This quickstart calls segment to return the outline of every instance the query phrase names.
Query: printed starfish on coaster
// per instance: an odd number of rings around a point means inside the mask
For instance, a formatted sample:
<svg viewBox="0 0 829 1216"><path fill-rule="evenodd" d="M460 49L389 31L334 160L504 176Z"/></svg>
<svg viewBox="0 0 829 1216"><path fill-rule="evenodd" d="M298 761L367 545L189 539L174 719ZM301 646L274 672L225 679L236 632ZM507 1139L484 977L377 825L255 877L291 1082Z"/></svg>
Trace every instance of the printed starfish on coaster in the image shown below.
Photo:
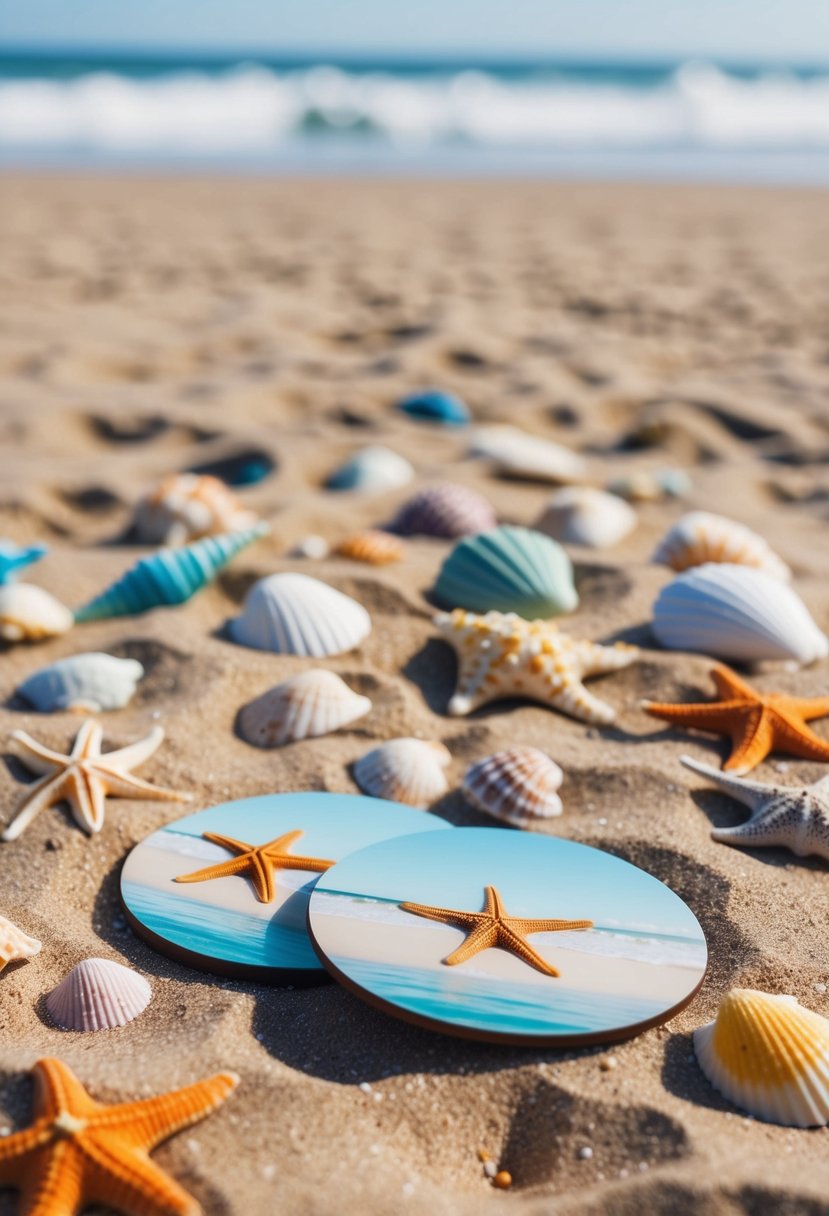
<svg viewBox="0 0 829 1216"><path fill-rule="evenodd" d="M750 808L751 816L745 823L729 828L713 828L711 834L714 841L748 847L778 846L787 848L798 856L817 855L829 861L829 775L810 786L767 785L724 773L684 755L680 761L686 767L710 779L724 791Z"/></svg>
<svg viewBox="0 0 829 1216"><path fill-rule="evenodd" d="M262 845L253 845L214 833L203 833L203 838L240 855L226 862L218 863L187 875L176 877L175 882L187 883L207 881L232 875L243 874L249 877L254 886L259 902L270 903L275 899L274 870L279 869L293 869L323 872L333 865L334 861L290 854L287 850L303 835L303 830L294 830Z"/></svg>
<svg viewBox="0 0 829 1216"><path fill-rule="evenodd" d="M810 720L829 715L829 698L799 698L777 693L759 693L727 667L718 666L710 672L720 698L713 702L694 704L667 704L644 701L643 706L647 712L668 722L731 736L733 750L722 768L738 774L749 772L776 750L805 759L829 762L829 744L810 730L806 723Z"/></svg>
<svg viewBox="0 0 829 1216"><path fill-rule="evenodd" d="M526 940L527 934L585 929L593 927L592 920L530 919L509 917L495 886L486 886L485 891L485 903L483 911L477 913L435 907L408 902L400 904L401 909L422 917L469 930L466 940L442 962L450 966L463 963L482 951L496 946L514 954L535 969L551 977L558 977L560 972L534 950Z"/></svg>
<svg viewBox="0 0 829 1216"><path fill-rule="evenodd" d="M152 756L164 739L164 730L156 725L144 739L108 753L101 754L102 728L94 720L87 720L78 732L71 752L67 756L48 749L19 729L11 733L11 739L18 743L23 752L21 760L31 771L43 776L27 789L17 815L0 836L0 840L11 841L19 837L40 811L64 801L68 803L77 824L89 834L98 833L104 823L106 796L151 800L189 801L191 796L152 785L132 775L131 770Z"/></svg>
<svg viewBox="0 0 829 1216"><path fill-rule="evenodd" d="M185 1088L153 1098L110 1106L95 1102L69 1068L57 1059L46 1058L35 1063L34 1121L28 1128L0 1138L0 1186L22 1191L21 1216L77 1216L91 1204L100 1204L131 1216L200 1216L200 1205L149 1157L149 1152L168 1137L206 1117L223 1103L240 1079L228 1071Z"/></svg>

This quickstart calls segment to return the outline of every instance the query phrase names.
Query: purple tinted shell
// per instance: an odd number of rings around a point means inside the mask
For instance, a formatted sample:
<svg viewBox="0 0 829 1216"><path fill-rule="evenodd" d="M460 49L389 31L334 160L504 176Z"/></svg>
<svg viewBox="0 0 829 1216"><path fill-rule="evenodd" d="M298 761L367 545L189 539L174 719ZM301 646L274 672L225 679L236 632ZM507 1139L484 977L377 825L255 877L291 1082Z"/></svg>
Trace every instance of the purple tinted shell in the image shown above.
<svg viewBox="0 0 829 1216"><path fill-rule="evenodd" d="M496 526L497 521L494 509L487 499L475 491L461 485L446 483L426 488L418 492L403 504L390 524L390 529L402 535L425 535L442 538L453 539L486 531Z"/></svg>

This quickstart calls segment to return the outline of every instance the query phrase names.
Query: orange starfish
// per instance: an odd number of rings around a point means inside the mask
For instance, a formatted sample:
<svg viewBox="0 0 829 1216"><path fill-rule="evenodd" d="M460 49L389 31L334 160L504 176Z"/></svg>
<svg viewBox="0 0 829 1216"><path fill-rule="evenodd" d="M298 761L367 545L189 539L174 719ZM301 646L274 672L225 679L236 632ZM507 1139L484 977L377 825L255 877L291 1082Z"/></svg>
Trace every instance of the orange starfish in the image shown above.
<svg viewBox="0 0 829 1216"><path fill-rule="evenodd" d="M718 666L710 672L721 700L706 703L684 704L642 703L648 713L672 723L728 735L732 741L732 752L722 768L741 774L751 771L773 751L778 750L804 759L829 761L829 744L814 733L806 724L809 720L829 715L829 697L798 698L776 693L759 693L727 667Z"/></svg>
<svg viewBox="0 0 829 1216"><path fill-rule="evenodd" d="M13 1187L23 1192L19 1216L76 1216L92 1204L101 1204L132 1216L197 1216L202 1210L199 1204L149 1158L150 1151L166 1138L200 1120L221 1105L239 1081L235 1074L224 1072L188 1087L145 1100L105 1106L93 1100L71 1070L58 1059L42 1059L33 1066L36 1083L34 1121L29 1127L0 1139L0 1187Z"/></svg>
<svg viewBox="0 0 829 1216"><path fill-rule="evenodd" d="M442 961L447 965L456 965L464 962L486 949L499 947L512 953L534 968L551 977L559 976L559 971L539 955L524 938L526 934L574 930L591 928L594 922L590 920L534 919L513 918L508 915L498 892L494 886L486 886L484 911L478 913L434 907L407 902L401 903L400 908L416 915L469 930L466 940L452 953Z"/></svg>
<svg viewBox="0 0 829 1216"><path fill-rule="evenodd" d="M294 830L262 845L254 845L214 833L203 833L203 838L240 855L229 861L209 866L187 875L177 877L174 881L184 883L205 881L237 874L248 874L253 884L259 901L265 903L273 902L275 895L274 870L278 868L323 872L335 863L330 860L292 855L287 852L291 845L303 835L302 830Z"/></svg>

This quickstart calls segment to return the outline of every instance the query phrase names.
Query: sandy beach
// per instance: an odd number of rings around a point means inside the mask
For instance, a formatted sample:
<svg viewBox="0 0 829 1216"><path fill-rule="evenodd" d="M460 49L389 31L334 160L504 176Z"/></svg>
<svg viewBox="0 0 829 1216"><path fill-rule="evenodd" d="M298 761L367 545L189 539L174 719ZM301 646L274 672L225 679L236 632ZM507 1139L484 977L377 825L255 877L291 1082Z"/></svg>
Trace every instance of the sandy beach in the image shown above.
<svg viewBox="0 0 829 1216"><path fill-rule="evenodd" d="M139 659L147 671L128 707L100 715L107 748L123 746L162 724L167 739L138 775L194 797L190 804L109 800L103 832L88 839L62 807L41 814L18 841L0 846L0 911L44 943L39 956L0 975L0 1134L28 1121L32 1094L26 1071L39 1056L59 1056L102 1101L147 1096L231 1068L242 1084L221 1110L153 1154L215 1216L385 1213L454 1216L485 1212L692 1216L816 1216L827 1209L828 1135L767 1125L743 1116L712 1090L694 1061L690 1037L732 985L786 993L829 1017L827 864L776 849L740 850L712 841L710 828L740 822L743 812L678 763L683 753L719 765L725 741L671 729L642 711L640 700L681 701L711 696L708 658L660 650L648 630L651 603L669 572L648 562L656 542L689 505L727 514L759 531L794 571L794 585L822 629L829 627L829 283L824 256L829 230L826 193L728 187L476 182L215 179L44 175L5 177L0 192L4 324L0 338L0 536L51 547L25 577L76 608L147 551L126 542L135 500L165 473L260 462L272 472L238 495L273 528L186 606L84 625L41 645L7 647L0 656L0 733L20 729L65 752L82 720L72 713L37 714L13 695L25 676L60 657L94 649ZM358 792L350 766L378 741L403 736L442 740L451 750L450 793L432 809L454 825L489 825L458 792L467 765L512 742L543 748L564 768L563 812L548 831L608 850L648 870L686 900L707 934L710 970L699 996L669 1024L611 1048L616 1067L603 1069L604 1050L508 1049L445 1038L385 1017L333 983L293 991L203 975L155 952L129 930L118 899L118 875L129 849L159 827L218 802L276 791ZM589 685L619 712L615 726L596 729L530 703L498 703L466 719L445 716L456 663L434 628L428 593L449 543L415 538L404 563L378 568L343 559L290 559L288 549L310 533L332 541L387 520L416 487L451 480L485 493L504 522L533 523L551 487L496 477L485 460L468 458L469 434L416 423L392 408L403 393L433 384L458 392L478 423L510 423L579 451L595 486L635 471L682 467L694 481L688 502L642 503L637 530L609 551L572 550L582 604L563 626L575 636L638 642L641 662ZM321 663L373 701L373 711L340 733L269 751L248 745L234 731L239 708L312 662L235 646L223 631L257 577L298 568L353 596L370 611L374 629L360 649ZM128 963L149 979L155 995L146 1012L126 1028L92 1036L56 1030L43 999L75 963L92 955ZM378 442L408 457L417 472L412 485L376 496L327 492L324 479L357 448ZM826 696L828 662L802 670L769 668L750 677L763 689ZM756 778L803 785L825 774L826 766L775 756L757 769ZM5 744L0 823L8 823L30 777ZM476 1153L482 1145L515 1179L507 1196L490 1188ZM0 1216L16 1212L17 1196L1 1191Z"/></svg>

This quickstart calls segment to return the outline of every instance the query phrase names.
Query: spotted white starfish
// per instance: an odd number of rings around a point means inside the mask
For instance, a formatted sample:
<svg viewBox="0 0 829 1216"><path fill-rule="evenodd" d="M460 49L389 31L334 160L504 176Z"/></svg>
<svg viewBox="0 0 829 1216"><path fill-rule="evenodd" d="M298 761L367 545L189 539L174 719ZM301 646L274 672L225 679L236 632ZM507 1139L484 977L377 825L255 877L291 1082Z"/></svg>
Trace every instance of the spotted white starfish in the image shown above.
<svg viewBox="0 0 829 1216"><path fill-rule="evenodd" d="M751 816L745 823L729 828L713 828L711 837L719 842L748 847L782 846L799 856L816 855L829 860L829 775L810 786L769 785L735 776L683 755L681 762L688 768L707 777L723 790L750 808Z"/></svg>
<svg viewBox="0 0 829 1216"><path fill-rule="evenodd" d="M549 621L527 621L516 615L492 611L482 616L458 608L451 613L441 613L434 619L444 638L456 651L458 658L457 689L449 703L448 712L454 716L465 716L487 702L508 698L527 698L555 708L587 723L604 725L614 720L616 711L585 688L583 682L586 677L615 671L628 666L639 657L638 648L621 643L605 646L586 640L574 639L562 633Z"/></svg>
<svg viewBox="0 0 829 1216"><path fill-rule="evenodd" d="M22 731L14 731L11 736L23 753L20 758L31 771L41 775L41 780L28 787L16 816L0 836L4 842L18 838L40 811L63 801L67 802L78 825L90 834L100 831L104 821L106 796L159 800L189 800L190 796L152 785L132 775L131 770L150 757L158 748L164 737L164 730L156 725L144 739L105 754L101 753L102 729L97 722L88 719L77 734L71 753L65 755L48 749Z"/></svg>

